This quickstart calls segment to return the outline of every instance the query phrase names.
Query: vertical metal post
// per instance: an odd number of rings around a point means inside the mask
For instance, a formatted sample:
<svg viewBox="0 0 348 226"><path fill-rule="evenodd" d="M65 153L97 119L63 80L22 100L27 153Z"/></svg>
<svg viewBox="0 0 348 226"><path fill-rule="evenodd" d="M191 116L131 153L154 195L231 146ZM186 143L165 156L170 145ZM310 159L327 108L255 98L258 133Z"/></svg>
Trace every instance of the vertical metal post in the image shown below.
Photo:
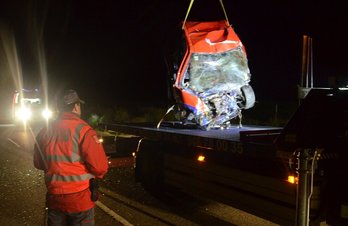
<svg viewBox="0 0 348 226"><path fill-rule="evenodd" d="M306 82L308 78L308 36L304 35L303 37L303 41L302 58L302 70L301 83L301 87L306 87Z"/></svg>
<svg viewBox="0 0 348 226"><path fill-rule="evenodd" d="M309 50L310 58L309 56L310 60L310 88L313 88L314 81L312 80L314 79L313 76L313 48L312 39L313 38L309 37Z"/></svg>
<svg viewBox="0 0 348 226"><path fill-rule="evenodd" d="M302 66L301 79L300 83L301 83L298 88L298 92L299 104L301 103L301 99L302 101L313 87L313 63L312 57L313 59L312 48L312 38L304 34L303 39L302 60Z"/></svg>
<svg viewBox="0 0 348 226"><path fill-rule="evenodd" d="M298 177L297 192L296 213L296 226L308 226L309 224L309 208L310 202L308 198L309 192L308 188L309 182L309 173L310 171L308 162L309 162L311 158L310 153L310 149L302 149L298 154Z"/></svg>

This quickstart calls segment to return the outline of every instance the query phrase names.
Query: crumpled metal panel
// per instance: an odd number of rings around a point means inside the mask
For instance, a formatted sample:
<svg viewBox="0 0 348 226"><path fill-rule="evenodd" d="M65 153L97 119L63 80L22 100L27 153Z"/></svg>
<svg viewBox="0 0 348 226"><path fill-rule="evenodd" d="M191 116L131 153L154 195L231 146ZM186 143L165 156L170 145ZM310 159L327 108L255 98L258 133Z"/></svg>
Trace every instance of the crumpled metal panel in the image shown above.
<svg viewBox="0 0 348 226"><path fill-rule="evenodd" d="M224 22L219 21L215 22L189 22L186 26L185 32L188 48L188 52L179 69L177 80L174 87L185 93L184 98L177 100L190 112L186 116L187 119L196 123L204 129L229 127L231 120L237 117L241 117L241 111L246 105L246 100L253 103L248 103L248 107L253 106L255 99L254 93L249 85L251 76L245 51L243 46L238 37L230 26L223 26Z"/></svg>

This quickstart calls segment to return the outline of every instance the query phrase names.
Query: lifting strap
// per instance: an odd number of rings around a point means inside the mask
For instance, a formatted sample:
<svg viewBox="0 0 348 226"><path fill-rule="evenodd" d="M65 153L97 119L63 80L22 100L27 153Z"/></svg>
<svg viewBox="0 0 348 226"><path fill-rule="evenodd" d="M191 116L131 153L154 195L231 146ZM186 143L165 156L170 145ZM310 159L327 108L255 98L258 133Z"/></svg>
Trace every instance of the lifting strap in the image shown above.
<svg viewBox="0 0 348 226"><path fill-rule="evenodd" d="M227 21L228 26L230 26L226 11L225 10L223 3L223 2L224 1L220 0L220 3L224 13L226 21Z"/></svg>
<svg viewBox="0 0 348 226"><path fill-rule="evenodd" d="M182 27L183 30L185 25L185 24L190 11L194 2L194 0L191 0L190 3L190 4L187 11ZM223 1L221 0L219 0L220 3L223 11L224 13L225 18L227 22L228 26L230 26L226 11L225 10L223 3Z"/></svg>
<svg viewBox="0 0 348 226"><path fill-rule="evenodd" d="M184 26L186 22L187 18L193 4L194 0L191 0L191 1L186 14L182 27L183 30L184 28Z"/></svg>

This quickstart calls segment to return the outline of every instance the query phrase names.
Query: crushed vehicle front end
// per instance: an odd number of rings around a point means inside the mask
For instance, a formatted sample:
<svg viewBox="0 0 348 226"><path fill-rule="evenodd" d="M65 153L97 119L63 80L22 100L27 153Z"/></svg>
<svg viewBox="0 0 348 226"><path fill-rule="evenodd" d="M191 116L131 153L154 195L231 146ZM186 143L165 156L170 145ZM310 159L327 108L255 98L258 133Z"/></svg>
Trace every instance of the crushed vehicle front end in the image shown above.
<svg viewBox="0 0 348 226"><path fill-rule="evenodd" d="M195 122L204 129L229 127L231 120L237 117L241 117L241 110L251 108L255 102L255 96L253 90L249 84L250 80L250 73L248 65L247 57L244 46L232 28L226 20L221 21L205 22L196 22L186 21L183 27L186 40L186 52L184 56L175 79L174 89L177 103L181 106L183 117L187 120Z"/></svg>

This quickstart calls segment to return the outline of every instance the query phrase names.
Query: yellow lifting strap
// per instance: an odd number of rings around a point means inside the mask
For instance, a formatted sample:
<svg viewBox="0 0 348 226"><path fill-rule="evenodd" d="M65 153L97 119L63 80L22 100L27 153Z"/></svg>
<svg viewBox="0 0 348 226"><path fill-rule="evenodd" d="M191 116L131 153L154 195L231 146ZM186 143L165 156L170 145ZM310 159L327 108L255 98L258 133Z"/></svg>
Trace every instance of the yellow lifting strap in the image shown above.
<svg viewBox="0 0 348 226"><path fill-rule="evenodd" d="M182 27L183 30L184 28L184 26L186 22L188 16L194 2L194 0L191 0L190 3L190 4L187 11ZM225 10L223 3L223 1L221 0L219 0L224 13L225 18L229 26L230 26L226 11Z"/></svg>
<svg viewBox="0 0 348 226"><path fill-rule="evenodd" d="M194 0L191 0L191 1L186 14L182 27L183 30L184 28L184 26L186 22L187 18L193 4Z"/></svg>
<svg viewBox="0 0 348 226"><path fill-rule="evenodd" d="M223 3L223 2L224 1L220 0L220 3L224 13L226 21L227 21L228 26L230 26L226 11L225 10Z"/></svg>

